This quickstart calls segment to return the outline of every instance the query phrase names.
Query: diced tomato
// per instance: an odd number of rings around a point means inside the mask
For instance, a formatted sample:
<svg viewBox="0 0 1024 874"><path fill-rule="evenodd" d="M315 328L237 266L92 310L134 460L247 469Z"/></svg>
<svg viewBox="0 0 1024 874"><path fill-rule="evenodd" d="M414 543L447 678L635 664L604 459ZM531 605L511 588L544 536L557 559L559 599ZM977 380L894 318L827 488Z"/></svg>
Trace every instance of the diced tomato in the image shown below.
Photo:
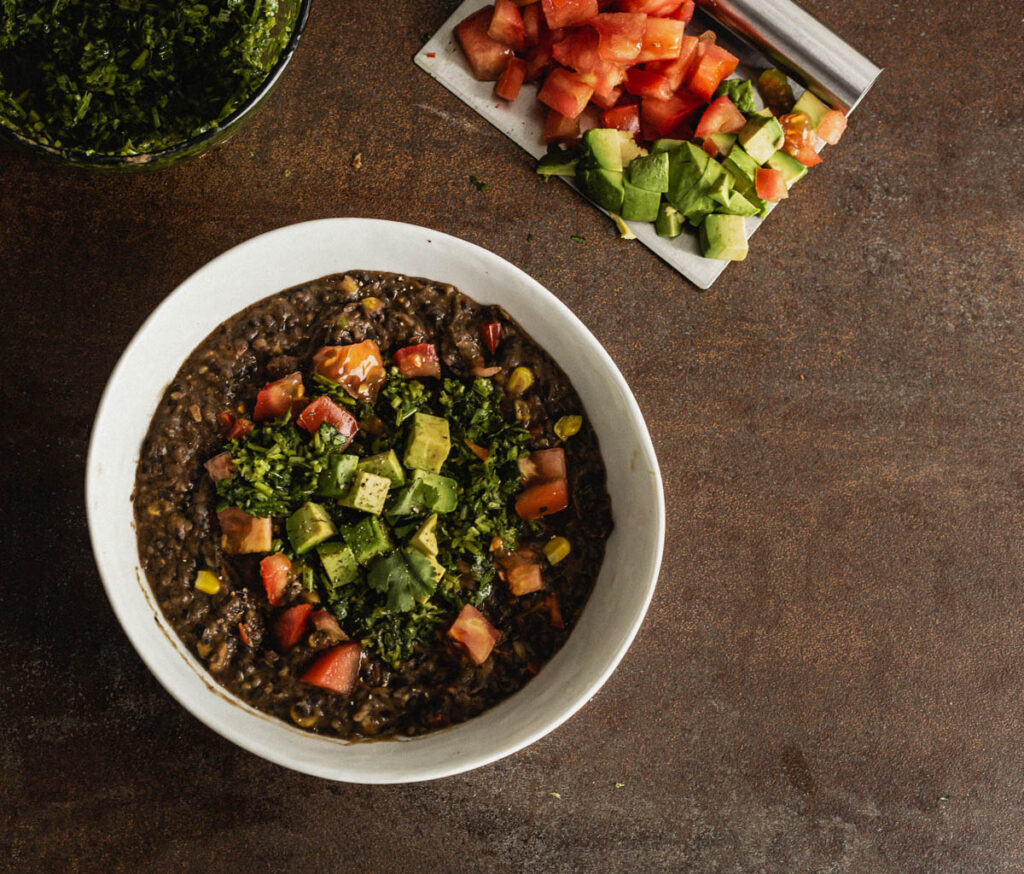
<svg viewBox="0 0 1024 874"><path fill-rule="evenodd" d="M230 452L224 451L205 462L204 466L213 481L218 482L222 480L230 478L234 473L235 469Z"/></svg>
<svg viewBox="0 0 1024 874"><path fill-rule="evenodd" d="M623 68L616 64L602 59L598 51L599 37L592 28L577 28L563 39L552 46L552 53L555 60L579 73L582 79L593 88L594 92L600 94L609 94L623 79L625 75Z"/></svg>
<svg viewBox="0 0 1024 874"><path fill-rule="evenodd" d="M735 105L728 96L723 95L712 102L702 116L696 128L695 135L699 138L705 138L717 133L738 133L746 125L746 118Z"/></svg>
<svg viewBox="0 0 1024 874"><path fill-rule="evenodd" d="M279 552L264 558L260 563L260 572L269 603L273 606L278 606L283 599L291 573L292 566L289 557L283 553Z"/></svg>
<svg viewBox="0 0 1024 874"><path fill-rule="evenodd" d="M552 29L568 27L585 23L599 13L599 8L597 0L541 0L543 12L548 26Z"/></svg>
<svg viewBox="0 0 1024 874"><path fill-rule="evenodd" d="M763 200L775 202L788 196L788 192L783 174L780 170L769 168L757 168L755 176L755 184L757 196Z"/></svg>
<svg viewBox="0 0 1024 874"><path fill-rule="evenodd" d="M706 101L710 101L719 84L736 70L738 59L730 53L715 44L709 44L704 47L704 53L695 64L687 80L687 86L689 90Z"/></svg>
<svg viewBox="0 0 1024 874"><path fill-rule="evenodd" d="M488 37L516 50L521 50L525 48L525 30L522 16L518 7L512 0L496 0L493 13L488 28Z"/></svg>
<svg viewBox="0 0 1024 874"><path fill-rule="evenodd" d="M543 19L540 2L535 2L520 9L524 30L524 47L531 47L536 46L541 42L542 28L546 29L546 25Z"/></svg>
<svg viewBox="0 0 1024 874"><path fill-rule="evenodd" d="M634 67L628 71L625 83L626 92L645 98L653 98L663 100L669 100L673 95L673 90L668 79L659 73L638 67Z"/></svg>
<svg viewBox="0 0 1024 874"><path fill-rule="evenodd" d="M228 410L226 410L217 414L217 419L218 425L223 433L226 434L232 429L236 420L235 414Z"/></svg>
<svg viewBox="0 0 1024 874"><path fill-rule="evenodd" d="M546 597L546 603L549 609L550 624L552 628L559 630L563 630L565 626L558 599L556 594L552 592Z"/></svg>
<svg viewBox="0 0 1024 874"><path fill-rule="evenodd" d="M627 64L635 61L640 53L645 31L647 16L642 13L623 13L602 13L594 17L589 23L597 32L599 37L598 52L602 59L618 64Z"/></svg>
<svg viewBox="0 0 1024 874"><path fill-rule="evenodd" d="M319 687L338 694L347 695L352 691L358 676L362 651L361 645L353 640L336 646L322 654L301 676L301 682Z"/></svg>
<svg viewBox="0 0 1024 874"><path fill-rule="evenodd" d="M781 116L779 120L782 126L785 138L782 150L808 167L814 166L822 162L814 147L810 118L804 113L789 113Z"/></svg>
<svg viewBox="0 0 1024 874"><path fill-rule="evenodd" d="M552 108L547 114L543 133L543 142L548 143L563 143L577 140L580 136L580 126L578 118L567 118Z"/></svg>
<svg viewBox="0 0 1024 874"><path fill-rule="evenodd" d="M306 430L311 434L315 434L321 425L326 423L334 426L342 437L346 438L345 442L341 449L345 448L359 430L358 422L349 412L337 404L327 396L321 396L308 405L298 417L296 424Z"/></svg>
<svg viewBox="0 0 1024 874"><path fill-rule="evenodd" d="M454 32L462 48L474 77L482 81L493 81L498 79L513 51L511 47L495 40L488 35L494 7L486 6L469 16L454 28Z"/></svg>
<svg viewBox="0 0 1024 874"><path fill-rule="evenodd" d="M529 546L524 546L515 550L498 552L495 556L495 563L500 575L507 583L512 594L518 597L542 589L543 583L540 560L536 550Z"/></svg>
<svg viewBox="0 0 1024 874"><path fill-rule="evenodd" d="M312 613L310 617L313 627L318 631L323 632L329 641L333 643L348 639L347 638L334 615L325 609L319 609Z"/></svg>
<svg viewBox="0 0 1024 874"><path fill-rule="evenodd" d="M501 341L502 331L501 323L497 321L482 323L480 327L481 336L490 353L493 355Z"/></svg>
<svg viewBox="0 0 1024 874"><path fill-rule="evenodd" d="M665 18L647 17L646 27L640 52L636 59L637 64L652 61L677 59L681 53L685 26L682 22Z"/></svg>
<svg viewBox="0 0 1024 874"><path fill-rule="evenodd" d="M360 343L342 346L324 346L314 355L313 362L315 371L322 376L341 385L352 397L373 403L380 388L386 380L386 375L381 354L375 341L368 339Z"/></svg>
<svg viewBox="0 0 1024 874"><path fill-rule="evenodd" d="M266 552L270 551L272 543L272 526L270 517L253 517L236 507L229 507L217 513L221 532L221 548L226 552L233 555Z"/></svg>
<svg viewBox="0 0 1024 874"><path fill-rule="evenodd" d="M641 119L653 129L657 137L667 136L677 130L678 126L693 116L705 102L682 89L667 99L644 98L641 105Z"/></svg>
<svg viewBox="0 0 1024 874"><path fill-rule="evenodd" d="M235 421L226 435L226 439L230 441L242 437L251 432L254 426L252 421L244 418L240 418Z"/></svg>
<svg viewBox="0 0 1024 874"><path fill-rule="evenodd" d="M681 42L679 57L673 60L659 61L648 64L647 69L660 73L669 79L673 92L678 91L687 75L697 55L699 41L697 37L684 35Z"/></svg>
<svg viewBox="0 0 1024 874"><path fill-rule="evenodd" d="M684 2L673 12L668 16L685 24L691 21L693 17L695 9L695 4L694 0L684 0Z"/></svg>
<svg viewBox="0 0 1024 874"><path fill-rule="evenodd" d="M568 506L568 487L566 479L557 479L529 487L520 494L516 501L515 510L522 519L535 519L561 511Z"/></svg>
<svg viewBox="0 0 1024 874"><path fill-rule="evenodd" d="M632 133L636 136L640 131L639 109L637 105L626 105L606 110L602 114L602 125L607 128L614 128Z"/></svg>
<svg viewBox="0 0 1024 874"><path fill-rule="evenodd" d="M845 114L839 110L833 109L826 113L819 124L817 132L818 136L830 145L834 145L838 143L847 126L847 118Z"/></svg>
<svg viewBox="0 0 1024 874"><path fill-rule="evenodd" d="M296 371L268 384L258 392L254 413L254 417L258 422L282 417L293 408L293 403L303 398L305 393L301 372Z"/></svg>
<svg viewBox="0 0 1024 874"><path fill-rule="evenodd" d="M535 451L530 454L519 459L518 464L520 471L520 482L525 487L555 479L565 479L567 475L565 452L562 447Z"/></svg>
<svg viewBox="0 0 1024 874"><path fill-rule="evenodd" d="M579 117L595 90L577 73L573 73L558 66L549 73L537 95L539 101L567 118L575 119Z"/></svg>
<svg viewBox="0 0 1024 874"><path fill-rule="evenodd" d="M276 618L273 628L274 638L278 651L286 653L299 643L307 627L310 615L314 607L308 603L302 603L285 610Z"/></svg>
<svg viewBox="0 0 1024 874"><path fill-rule="evenodd" d="M466 604L447 633L464 651L476 665L483 664L489 656L500 635L496 628L472 605Z"/></svg>
<svg viewBox="0 0 1024 874"><path fill-rule="evenodd" d="M481 461L486 461L489 456L489 450L467 439L465 443L472 453Z"/></svg>
<svg viewBox="0 0 1024 874"><path fill-rule="evenodd" d="M618 8L624 12L637 13L644 13L651 16L669 16L683 0L618 0Z"/></svg>
<svg viewBox="0 0 1024 874"><path fill-rule="evenodd" d="M436 348L434 344L423 343L402 348L396 351L394 355L394 360L402 376L407 379L426 377L441 378L441 367Z"/></svg>
<svg viewBox="0 0 1024 874"><path fill-rule="evenodd" d="M719 151L714 141L710 139L706 139L701 143L701 147L711 158L717 158L719 154Z"/></svg>
<svg viewBox="0 0 1024 874"><path fill-rule="evenodd" d="M537 46L527 51L524 57L526 64L526 82L536 82L543 78L554 65L552 53L552 43L543 41Z"/></svg>
<svg viewBox="0 0 1024 874"><path fill-rule="evenodd" d="M604 94L598 94L596 91L592 97L590 101L602 109L611 109L620 103L624 90L623 86L617 86L610 91Z"/></svg>

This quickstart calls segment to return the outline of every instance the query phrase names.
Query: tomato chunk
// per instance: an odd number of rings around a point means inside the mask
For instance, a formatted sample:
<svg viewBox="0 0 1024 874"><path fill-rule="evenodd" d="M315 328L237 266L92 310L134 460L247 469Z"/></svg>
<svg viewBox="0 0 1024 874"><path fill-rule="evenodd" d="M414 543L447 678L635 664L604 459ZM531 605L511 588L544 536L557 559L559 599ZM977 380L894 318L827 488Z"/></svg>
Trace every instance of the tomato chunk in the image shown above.
<svg viewBox="0 0 1024 874"><path fill-rule="evenodd" d="M580 136L580 126L578 118L568 118L551 108L547 114L543 134L543 142L548 143L563 143L577 140Z"/></svg>
<svg viewBox="0 0 1024 874"><path fill-rule="evenodd" d="M636 59L637 64L652 61L677 59L681 53L685 25L680 21L664 18L648 17L640 52Z"/></svg>
<svg viewBox="0 0 1024 874"><path fill-rule="evenodd" d="M278 606L283 599L291 573L292 566L289 557L283 553L278 552L263 559L260 563L260 572L269 603L273 606Z"/></svg>
<svg viewBox="0 0 1024 874"><path fill-rule="evenodd" d="M293 408L294 402L301 400L305 394L301 373L296 371L266 385L258 393L253 417L258 421L263 421L282 417Z"/></svg>
<svg viewBox="0 0 1024 874"><path fill-rule="evenodd" d="M556 67L548 75L537 96L539 101L567 118L574 119L578 118L594 93L594 89L579 74L570 72L560 67Z"/></svg>
<svg viewBox="0 0 1024 874"><path fill-rule="evenodd" d="M687 88L705 101L710 101L719 84L736 70L738 59L730 53L715 44L709 44L705 46L703 55L697 61L687 79Z"/></svg>
<svg viewBox="0 0 1024 874"><path fill-rule="evenodd" d="M341 385L352 397L373 403L380 388L386 380L386 375L381 354L376 342L368 339L360 343L342 346L324 346L313 357L314 370L322 376Z"/></svg>
<svg viewBox="0 0 1024 874"><path fill-rule="evenodd" d="M560 630L564 630L565 624L556 593L551 592L546 599L546 603L549 609L549 619L551 627Z"/></svg>
<svg viewBox="0 0 1024 874"><path fill-rule="evenodd" d="M490 37L488 33L493 13L493 6L487 6L475 12L455 27L454 31L469 64L471 72L476 79L483 81L493 81L498 79L513 52L513 48Z"/></svg>
<svg viewBox="0 0 1024 874"><path fill-rule="evenodd" d="M607 128L614 128L636 134L640 133L639 107L634 104L611 108L602 113L602 125Z"/></svg>
<svg viewBox="0 0 1024 874"><path fill-rule="evenodd" d="M606 93L599 94L595 91L591 99L592 103L604 110L613 108L620 104L621 99L625 89L621 86L617 86Z"/></svg>
<svg viewBox="0 0 1024 874"><path fill-rule="evenodd" d="M497 321L482 323L480 327L481 336L490 353L493 355L501 341L502 331L501 323Z"/></svg>
<svg viewBox="0 0 1024 874"><path fill-rule="evenodd" d="M540 2L535 2L520 9L524 28L524 41L525 47L537 46L540 42L542 34L542 28L546 31L546 24L543 19Z"/></svg>
<svg viewBox="0 0 1024 874"><path fill-rule="evenodd" d="M424 343L402 348L396 351L394 355L394 360L402 376L407 379L426 377L441 378L441 367L435 344Z"/></svg>
<svg viewBox="0 0 1024 874"><path fill-rule="evenodd" d="M624 12L643 13L653 16L668 16L679 6L682 0L618 0L618 8Z"/></svg>
<svg viewBox="0 0 1024 874"><path fill-rule="evenodd" d="M804 113L787 113L778 118L782 126L785 138L782 150L808 167L814 166L820 163L822 159L817 153L814 147L810 118Z"/></svg>
<svg viewBox="0 0 1024 874"><path fill-rule="evenodd" d="M357 420L346 410L337 404L327 396L321 396L308 405L298 417L296 424L312 434L316 432L322 424L326 423L335 427L340 435L346 439L342 449L349 444L359 429Z"/></svg>
<svg viewBox="0 0 1024 874"><path fill-rule="evenodd" d="M473 662L478 665L483 664L489 656L500 635L496 628L472 605L466 604L447 633L464 651Z"/></svg>
<svg viewBox="0 0 1024 874"><path fill-rule="evenodd" d="M757 168L755 175L755 184L757 196L763 200L775 202L788 196L788 191L783 174L780 170L769 168Z"/></svg>
<svg viewBox="0 0 1024 874"><path fill-rule="evenodd" d="M687 75L697 56L699 41L697 37L684 35L681 41L680 52L677 58L671 60L655 61L649 63L647 69L660 73L669 79L673 92L678 91Z"/></svg>
<svg viewBox="0 0 1024 874"><path fill-rule="evenodd" d="M518 96L526 75L526 62L518 58L510 58L504 71L496 84L494 92L496 96L509 101L514 101Z"/></svg>
<svg viewBox="0 0 1024 874"><path fill-rule="evenodd" d="M579 73L584 81L592 87L594 92L600 94L607 94L623 80L625 73L622 67L601 57L598 50L599 38L596 32L589 27L576 29L552 46L552 54L555 60Z"/></svg>
<svg viewBox="0 0 1024 874"><path fill-rule="evenodd" d="M540 562L536 551L530 547L521 547L515 550L501 553L495 558L501 575L508 585L512 594L517 597L537 591L543 588L543 582Z"/></svg>
<svg viewBox="0 0 1024 874"><path fill-rule="evenodd" d="M235 507L229 507L217 513L221 532L221 548L226 552L233 555L266 552L270 551L272 543L272 523L269 517L254 517Z"/></svg>
<svg viewBox="0 0 1024 874"><path fill-rule="evenodd" d="M673 12L667 16L673 18L686 24L692 20L695 10L695 0L686 0Z"/></svg>
<svg viewBox="0 0 1024 874"><path fill-rule="evenodd" d="M493 13L488 28L488 36L498 42L511 47L516 50L521 50L525 48L525 27L519 8L512 0L496 0Z"/></svg>
<svg viewBox="0 0 1024 874"><path fill-rule="evenodd" d="M213 481L216 482L229 478L233 475L235 469L230 452L224 451L205 462L204 466Z"/></svg>
<svg viewBox="0 0 1024 874"><path fill-rule="evenodd" d="M830 145L834 145L838 143L847 126L847 118L845 114L839 110L833 110L826 113L819 124L817 132L818 136Z"/></svg>
<svg viewBox="0 0 1024 874"><path fill-rule="evenodd" d="M705 102L683 90L666 99L660 99L649 97L644 98L641 105L641 119L652 128L656 136L660 137L669 135L675 131L679 125L685 122L696 113Z"/></svg>
<svg viewBox="0 0 1024 874"><path fill-rule="evenodd" d="M599 33L598 52L602 59L618 64L627 64L635 61L640 53L646 27L647 17L644 13L619 13L600 13L588 23Z"/></svg>
<svg viewBox="0 0 1024 874"><path fill-rule="evenodd" d="M521 493L516 502L516 511L521 518L528 519L535 519L564 510L568 505L568 485L566 479L556 479L529 487Z"/></svg>
<svg viewBox="0 0 1024 874"><path fill-rule="evenodd" d="M251 432L254 426L251 420L243 418L238 418L232 425L226 435L226 439L230 441L242 437Z"/></svg>
<svg viewBox="0 0 1024 874"><path fill-rule="evenodd" d="M746 118L727 95L723 95L712 102L702 116L695 131L695 135L700 138L706 138L716 133L738 133L746 125Z"/></svg>
<svg viewBox="0 0 1024 874"><path fill-rule="evenodd" d="M358 642L351 641L336 646L322 654L301 676L301 682L312 685L343 695L349 694L354 687L359 671L362 649Z"/></svg>
<svg viewBox="0 0 1024 874"><path fill-rule="evenodd" d="M598 14L599 10L598 0L541 0L542 8L548 27L552 29L572 26L585 23Z"/></svg>
<svg viewBox="0 0 1024 874"><path fill-rule="evenodd" d="M277 649L282 653L286 653L299 643L307 627L310 615L313 610L313 605L306 603L302 603L287 609L280 614L276 620L273 627L274 638Z"/></svg>
<svg viewBox="0 0 1024 874"><path fill-rule="evenodd" d="M525 487L555 479L565 479L567 475L565 452L562 447L534 451L530 454L519 459L520 481Z"/></svg>

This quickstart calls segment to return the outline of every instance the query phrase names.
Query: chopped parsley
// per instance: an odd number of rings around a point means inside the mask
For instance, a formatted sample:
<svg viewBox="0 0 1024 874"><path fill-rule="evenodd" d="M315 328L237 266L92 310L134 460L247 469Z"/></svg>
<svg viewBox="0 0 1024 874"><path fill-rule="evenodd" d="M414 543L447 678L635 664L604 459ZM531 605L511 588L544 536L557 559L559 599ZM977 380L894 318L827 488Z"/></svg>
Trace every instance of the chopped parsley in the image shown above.
<svg viewBox="0 0 1024 874"><path fill-rule="evenodd" d="M476 187L478 191L484 191L488 187L488 183L480 180L474 175L469 175L469 181Z"/></svg>

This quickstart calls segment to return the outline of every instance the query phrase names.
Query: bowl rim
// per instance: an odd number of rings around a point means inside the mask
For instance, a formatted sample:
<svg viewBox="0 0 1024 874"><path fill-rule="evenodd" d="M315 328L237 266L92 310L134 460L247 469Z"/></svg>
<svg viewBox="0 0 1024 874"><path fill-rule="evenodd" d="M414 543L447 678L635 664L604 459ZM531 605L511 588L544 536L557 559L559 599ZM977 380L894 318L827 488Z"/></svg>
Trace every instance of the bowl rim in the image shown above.
<svg viewBox="0 0 1024 874"><path fill-rule="evenodd" d="M216 733L253 754L287 768L327 779L357 783L393 783L416 782L450 776L492 763L526 747L558 728L584 706L606 682L631 646L649 608L659 576L663 554L666 522L663 482L650 435L636 399L608 352L570 309L529 274L489 250L453 236L415 225L378 219L327 218L283 226L241 242L202 265L163 299L143 322L121 354L104 388L92 427L86 463L86 512L92 548L105 592L125 635L158 682L181 706ZM327 225L359 223L380 234L428 234L427 242L442 241L507 275L514 275L537 298L558 312L557 321L568 321L586 342L588 352L603 359L605 375L612 380L627 405L636 440L652 479L653 494L654 548L641 601L634 605L634 614L615 651L609 655L603 669L553 715L545 717L513 743L466 755L455 764L420 768L414 773L397 777L362 773L354 777L343 768L328 769L305 760L300 754L252 739L237 722L214 714L212 703L192 699L159 664L162 648L169 645L175 657L184 655L210 692L240 709L291 731L299 731L282 720L250 706L217 683L186 649L161 612L140 564L136 568L137 584L142 590L161 635L152 635L152 625L144 630L129 614L129 596L118 589L126 584L108 570L101 533L102 501L96 500L106 446L98 439L116 418L121 379L150 334L205 271L214 272L218 263L238 257L246 248L272 243L275 237ZM516 698L526 687L470 720L422 736L369 743L416 744L473 724ZM329 736L299 733L328 743L353 743ZM133 446L133 480L143 433L139 446ZM205 327L208 334L222 319ZM152 643L158 636L168 641ZM138 548L132 531L131 542Z"/></svg>
<svg viewBox="0 0 1024 874"><path fill-rule="evenodd" d="M277 83L296 51L308 21L313 0L300 0L294 27L277 60L261 83L243 103L217 125L174 145L158 151L126 155L115 155L74 148L58 148L44 144L4 124L0 124L0 137L30 152L58 161L67 165L103 169L134 167L141 169L187 154L222 135L255 111Z"/></svg>

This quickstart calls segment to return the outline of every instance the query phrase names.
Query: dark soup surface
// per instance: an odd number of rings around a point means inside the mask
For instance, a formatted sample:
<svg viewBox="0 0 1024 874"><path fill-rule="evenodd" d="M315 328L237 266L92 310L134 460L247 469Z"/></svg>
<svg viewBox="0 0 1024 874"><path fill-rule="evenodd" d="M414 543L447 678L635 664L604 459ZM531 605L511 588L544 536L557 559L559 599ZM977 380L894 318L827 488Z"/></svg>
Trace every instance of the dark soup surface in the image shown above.
<svg viewBox="0 0 1024 874"><path fill-rule="evenodd" d="M320 279L262 300L220 325L188 358L160 402L142 449L133 498L143 566L166 618L218 683L253 706L305 729L347 738L417 735L471 718L515 692L540 671L569 635L597 577L613 521L598 442L577 395L556 363L500 308L478 304L448 284L390 274L357 271Z"/></svg>

